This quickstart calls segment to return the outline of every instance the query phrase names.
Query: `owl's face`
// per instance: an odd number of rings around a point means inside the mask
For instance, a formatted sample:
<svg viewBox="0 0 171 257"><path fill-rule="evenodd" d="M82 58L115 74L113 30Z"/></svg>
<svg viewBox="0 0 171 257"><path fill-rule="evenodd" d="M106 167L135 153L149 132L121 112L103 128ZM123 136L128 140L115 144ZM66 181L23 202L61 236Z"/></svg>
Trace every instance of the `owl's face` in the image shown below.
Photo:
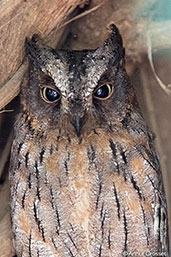
<svg viewBox="0 0 171 257"><path fill-rule="evenodd" d="M73 51L62 50L56 51L45 45L35 36L30 40L26 40L26 50L30 59L29 80L27 84L22 89L22 100L24 107L31 117L39 120L39 123L46 124L53 129L56 127L63 129L67 132L69 130L73 130L78 137L86 131L87 133L91 130L101 127L112 129L121 126L126 114L132 107L134 103L134 94L124 68L124 50L122 46L122 41L119 33L116 27L112 26L110 37L105 42L103 46L95 50Z"/></svg>

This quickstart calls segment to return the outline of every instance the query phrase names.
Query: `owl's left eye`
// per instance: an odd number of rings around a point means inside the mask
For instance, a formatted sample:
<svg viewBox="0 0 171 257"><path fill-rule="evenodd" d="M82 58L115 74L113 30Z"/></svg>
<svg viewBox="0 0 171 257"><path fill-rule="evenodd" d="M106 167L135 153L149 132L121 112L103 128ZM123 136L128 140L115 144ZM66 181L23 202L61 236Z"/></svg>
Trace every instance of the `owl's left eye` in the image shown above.
<svg viewBox="0 0 171 257"><path fill-rule="evenodd" d="M48 103L52 103L56 102L61 98L61 94L56 90L52 88L48 87L45 87L41 88L41 89L40 93L43 100Z"/></svg>
<svg viewBox="0 0 171 257"><path fill-rule="evenodd" d="M112 95L113 91L113 85L111 83L107 83L105 84L104 84L97 88L94 92L94 98L101 100L106 100Z"/></svg>

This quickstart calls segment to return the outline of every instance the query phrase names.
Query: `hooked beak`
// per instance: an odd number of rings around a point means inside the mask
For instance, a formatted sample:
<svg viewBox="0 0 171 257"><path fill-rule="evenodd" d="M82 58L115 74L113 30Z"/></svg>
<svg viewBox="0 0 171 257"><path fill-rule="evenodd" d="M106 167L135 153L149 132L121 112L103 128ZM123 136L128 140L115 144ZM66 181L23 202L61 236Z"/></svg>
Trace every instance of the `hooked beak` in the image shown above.
<svg viewBox="0 0 171 257"><path fill-rule="evenodd" d="M75 115L71 121L71 124L74 126L77 136L80 137L82 128L83 126L84 116L82 117L78 116L80 115Z"/></svg>

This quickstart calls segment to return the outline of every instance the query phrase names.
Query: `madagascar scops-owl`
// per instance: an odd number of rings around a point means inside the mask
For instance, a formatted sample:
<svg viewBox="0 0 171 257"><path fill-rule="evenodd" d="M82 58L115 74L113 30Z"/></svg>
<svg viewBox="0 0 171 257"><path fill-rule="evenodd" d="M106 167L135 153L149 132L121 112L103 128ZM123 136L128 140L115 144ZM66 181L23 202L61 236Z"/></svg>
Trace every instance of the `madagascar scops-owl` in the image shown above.
<svg viewBox="0 0 171 257"><path fill-rule="evenodd" d="M21 112L15 124L15 135L11 153L10 170L11 212L14 248L18 257L110 257L133 256L168 256L168 247L167 216L166 203L159 163L154 149L152 136L143 119L136 100L135 94L124 67L125 54L120 34L115 26L111 24L109 37L102 46L94 50L83 50L79 51L67 50L55 50L43 44L37 36L26 40L26 52L30 62L29 69L22 84L21 101Z"/></svg>

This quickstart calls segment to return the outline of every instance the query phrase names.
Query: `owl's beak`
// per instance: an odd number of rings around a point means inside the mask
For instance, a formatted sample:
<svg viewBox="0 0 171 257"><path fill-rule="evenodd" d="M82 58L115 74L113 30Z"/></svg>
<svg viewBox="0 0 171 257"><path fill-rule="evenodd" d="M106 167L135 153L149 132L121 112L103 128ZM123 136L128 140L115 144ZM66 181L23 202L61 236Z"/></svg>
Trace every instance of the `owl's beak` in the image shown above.
<svg viewBox="0 0 171 257"><path fill-rule="evenodd" d="M80 117L79 115L76 115L72 118L71 123L74 127L77 135L79 137L80 137L82 128L83 127L83 123L84 117Z"/></svg>

